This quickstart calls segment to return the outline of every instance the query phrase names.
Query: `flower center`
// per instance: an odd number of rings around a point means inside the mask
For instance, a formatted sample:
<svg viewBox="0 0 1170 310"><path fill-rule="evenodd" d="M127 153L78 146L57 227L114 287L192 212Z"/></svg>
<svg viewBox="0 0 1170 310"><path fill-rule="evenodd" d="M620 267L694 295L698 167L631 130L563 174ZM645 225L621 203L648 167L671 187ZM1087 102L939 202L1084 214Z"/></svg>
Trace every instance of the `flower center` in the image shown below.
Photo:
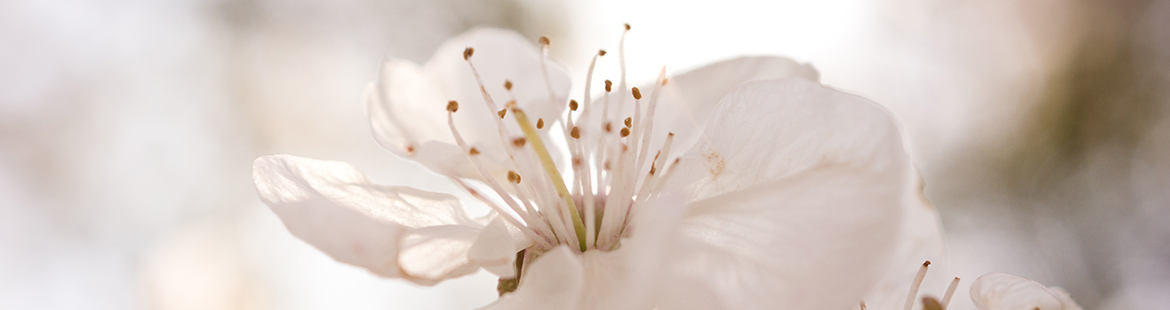
<svg viewBox="0 0 1170 310"><path fill-rule="evenodd" d="M500 204L476 191L463 180L451 177L473 196L486 204L535 241L529 253L542 253L562 243L583 252L594 249L608 251L620 247L620 239L631 233L631 220L648 201L654 198L674 169L661 170L666 163L674 134L667 134L661 148L651 156L650 141L653 136L653 118L661 88L666 83L665 68L660 71L648 102L644 102L640 88L626 86L624 55L624 41L629 29L627 25L618 46L621 77L615 91L614 83L606 79L604 97L599 106L592 106L590 88L593 71L599 57L607 54L602 49L592 57L588 68L582 104L575 100L567 100L568 110L557 122L564 136L564 144L556 146L543 118L537 118L534 122L524 110L518 106L512 94L513 82L505 80L504 87L512 98L501 108L487 91L473 61L474 48L466 48L463 55L479 87L485 104L493 114L481 116L494 119L507 156L506 182L496 179L480 157L481 151L464 140L455 125L453 116L460 104L454 101L447 103L448 123L457 143L467 154L484 181L505 205ZM541 68L550 104L566 104L563 99L557 99L549 80L546 63L550 41L541 36ZM569 156L569 169L559 169L550 150L555 149ZM633 115L621 115L631 98L633 102ZM509 114L519 130L506 124ZM614 120L623 119L623 125L615 131Z"/></svg>

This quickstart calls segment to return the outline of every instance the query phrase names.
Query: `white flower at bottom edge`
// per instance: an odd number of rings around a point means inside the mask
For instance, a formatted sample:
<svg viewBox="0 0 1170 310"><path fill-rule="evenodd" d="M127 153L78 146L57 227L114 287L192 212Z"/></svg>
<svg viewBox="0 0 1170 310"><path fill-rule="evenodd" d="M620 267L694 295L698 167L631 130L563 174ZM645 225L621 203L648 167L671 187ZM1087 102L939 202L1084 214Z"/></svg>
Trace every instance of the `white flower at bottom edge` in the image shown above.
<svg viewBox="0 0 1170 310"><path fill-rule="evenodd" d="M976 307L980 310L1078 310L1083 309L1075 303L1067 291L1059 287L1047 287L1040 283L1018 276L1001 273L990 273L981 276L972 283L970 289L970 296Z"/></svg>
<svg viewBox="0 0 1170 310"><path fill-rule="evenodd" d="M643 92L628 88L623 78L575 111L565 112L568 76L522 36L504 30L478 29L445 43L425 67L391 59L367 94L375 137L382 146L448 177L495 210L488 218L468 218L455 196L409 188L376 185L352 165L280 155L257 158L253 174L260 197L279 216L291 233L340 261L363 267L378 275L429 285L484 268L506 279L520 274L519 286L486 309L844 309L857 304L881 278L899 242L905 204L917 204L915 176L896 124L885 109L867 100L819 85L815 69L782 58L752 57L721 62L667 79L663 74ZM553 145L553 134L565 135L566 144Z"/></svg>

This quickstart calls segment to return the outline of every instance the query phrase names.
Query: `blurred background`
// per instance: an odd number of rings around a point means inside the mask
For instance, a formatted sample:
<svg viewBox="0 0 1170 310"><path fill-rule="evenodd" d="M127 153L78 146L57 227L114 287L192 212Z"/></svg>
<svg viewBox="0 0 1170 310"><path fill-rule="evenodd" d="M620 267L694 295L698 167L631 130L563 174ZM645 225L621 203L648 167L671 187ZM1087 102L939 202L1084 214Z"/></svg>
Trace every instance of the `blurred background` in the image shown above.
<svg viewBox="0 0 1170 310"><path fill-rule="evenodd" d="M253 158L279 153L351 162L383 184L416 184L427 172L378 148L371 137L361 94L387 55L423 63L441 42L474 26L487 25L515 29L534 39L544 34L553 40L552 55L581 80L590 55L599 48L614 49L624 22L634 26L626 45L631 79L651 79L663 64L674 74L717 60L742 55L783 55L816 65L827 85L872 99L888 107L903 124L913 156L927 183L926 194L942 213L952 264L947 272L966 279L961 291L979 274L1000 270L1066 288L1085 309L1170 309L1170 1L1132 0L1010 1L1006 0L644 1L435 0L431 1L195 0L160 1L0 0L0 309L469 309L495 299L495 277L482 273L427 288L374 277L366 271L337 263L290 235L255 195L250 175Z"/></svg>

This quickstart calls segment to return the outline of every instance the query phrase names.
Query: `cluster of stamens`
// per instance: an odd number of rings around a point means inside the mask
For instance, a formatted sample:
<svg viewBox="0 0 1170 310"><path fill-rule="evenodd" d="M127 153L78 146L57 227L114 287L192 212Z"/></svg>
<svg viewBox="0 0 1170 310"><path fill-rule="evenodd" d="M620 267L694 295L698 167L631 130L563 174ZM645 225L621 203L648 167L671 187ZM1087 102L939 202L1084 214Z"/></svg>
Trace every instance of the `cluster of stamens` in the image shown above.
<svg viewBox="0 0 1170 310"><path fill-rule="evenodd" d="M945 310L949 303L961 279L956 276L948 286L941 301L930 296L926 296L921 299L923 306L923 310ZM911 284L903 309L906 310L911 310L916 300L920 286L925 277L926 273L931 263L928 259L920 267ZM859 306L859 310L866 310L866 305L863 300Z"/></svg>
<svg viewBox="0 0 1170 310"><path fill-rule="evenodd" d="M473 197L483 202L535 242L528 254L546 251L562 243L582 253L592 249L607 251L618 248L621 238L629 235L632 218L644 204L658 194L679 160L663 173L658 173L666 163L674 134L668 134L660 150L650 157L650 142L653 131L653 118L660 89L665 83L665 68L661 70L648 102L644 104L642 93L637 87L626 89L624 54L624 38L629 29L627 24L618 47L621 77L616 87L620 95L612 101L614 111L622 111L628 100L633 98L634 114L624 118L623 126L614 134L612 120L621 117L611 115L611 95L616 85L607 79L599 117L586 117L581 114L598 112L596 108L576 112L592 102L590 85L597 59L607 54L605 50L599 50L590 60L582 102L568 100L568 110L559 123L564 134L571 172L568 178L561 175L540 132L547 124L543 118L536 119L535 125L523 109L517 106L512 90L514 83L508 79L503 86L511 98L503 107L498 106L487 90L473 62L474 48L466 48L463 55L479 87L485 104L495 114L481 116L494 118L510 167L505 182L496 181L480 158L481 151L464 140L457 130L453 115L459 110L459 102L451 101L447 103L448 124L456 142L464 151L486 184L500 199L491 200L458 177L450 177ZM548 75L546 60L550 42L547 37L540 37L541 68L550 101L557 102ZM583 139L582 128L597 128L596 141ZM504 123L510 114L521 130L518 134ZM592 120L589 124L576 122Z"/></svg>

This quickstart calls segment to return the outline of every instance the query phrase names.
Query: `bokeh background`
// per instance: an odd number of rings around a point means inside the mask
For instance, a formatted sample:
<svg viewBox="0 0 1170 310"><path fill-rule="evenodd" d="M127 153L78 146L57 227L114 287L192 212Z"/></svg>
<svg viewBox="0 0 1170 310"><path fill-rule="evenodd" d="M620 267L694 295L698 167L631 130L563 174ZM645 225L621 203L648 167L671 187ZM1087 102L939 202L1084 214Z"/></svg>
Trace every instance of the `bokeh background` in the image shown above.
<svg viewBox="0 0 1170 310"><path fill-rule="evenodd" d="M366 271L335 262L287 233L277 218L256 198L250 177L253 158L278 152L354 163L382 184L416 184L427 172L376 147L369 132L361 93L387 55L422 62L447 38L479 25L513 28L534 39L544 34L553 40L552 55L582 80L589 55L599 48L614 49L623 23L634 25L626 46L631 79L650 79L663 64L674 74L720 59L743 55L784 55L816 65L827 85L870 98L888 107L903 124L913 156L927 183L926 194L942 213L951 262L947 272L970 280L985 272L1002 271L1065 287L1086 309L1170 309L1170 0L1009 0L644 1L435 0L431 1L199 0L148 1L0 0L0 309L468 309L494 300L495 278L483 273L428 288L374 277Z"/></svg>

